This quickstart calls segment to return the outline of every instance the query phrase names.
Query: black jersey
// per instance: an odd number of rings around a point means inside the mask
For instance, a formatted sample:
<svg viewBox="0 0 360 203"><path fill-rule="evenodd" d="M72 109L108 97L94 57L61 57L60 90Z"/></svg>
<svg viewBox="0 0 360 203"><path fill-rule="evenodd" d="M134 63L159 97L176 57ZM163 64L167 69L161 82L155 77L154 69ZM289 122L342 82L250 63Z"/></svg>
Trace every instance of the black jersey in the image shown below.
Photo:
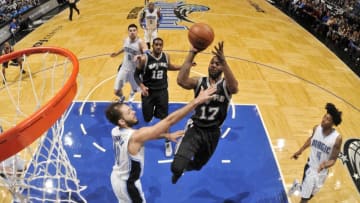
<svg viewBox="0 0 360 203"><path fill-rule="evenodd" d="M168 63L168 59L166 54L162 52L158 59L152 55L148 53L146 55L146 60L142 75L143 84L149 88L149 89L156 90L165 89L168 87L167 76Z"/></svg>
<svg viewBox="0 0 360 203"><path fill-rule="evenodd" d="M220 127L224 121L226 117L231 96L228 92L226 85L226 82L223 78L216 83L217 90L213 99L207 102L196 107L195 114L191 117L195 125L201 127L209 127L211 128L216 127ZM195 97L199 94L202 86L205 90L210 86L209 77L202 77L199 81L197 87L194 89Z"/></svg>

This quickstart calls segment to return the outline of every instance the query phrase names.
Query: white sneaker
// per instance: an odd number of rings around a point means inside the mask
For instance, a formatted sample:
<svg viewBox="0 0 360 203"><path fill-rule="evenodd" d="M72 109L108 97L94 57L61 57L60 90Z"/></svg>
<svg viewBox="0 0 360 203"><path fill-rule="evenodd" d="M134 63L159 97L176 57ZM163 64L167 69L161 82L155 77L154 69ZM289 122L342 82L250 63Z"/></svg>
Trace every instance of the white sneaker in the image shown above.
<svg viewBox="0 0 360 203"><path fill-rule="evenodd" d="M165 156L168 157L172 156L173 152L172 147L172 145L170 141L166 141L165 144Z"/></svg>
<svg viewBox="0 0 360 203"><path fill-rule="evenodd" d="M131 102L133 102L134 101L136 92L131 91L129 97L128 101Z"/></svg>
<svg viewBox="0 0 360 203"><path fill-rule="evenodd" d="M301 185L297 179L295 179L292 186L290 188L288 192L288 196L290 196L294 194L297 195L300 193L301 189Z"/></svg>

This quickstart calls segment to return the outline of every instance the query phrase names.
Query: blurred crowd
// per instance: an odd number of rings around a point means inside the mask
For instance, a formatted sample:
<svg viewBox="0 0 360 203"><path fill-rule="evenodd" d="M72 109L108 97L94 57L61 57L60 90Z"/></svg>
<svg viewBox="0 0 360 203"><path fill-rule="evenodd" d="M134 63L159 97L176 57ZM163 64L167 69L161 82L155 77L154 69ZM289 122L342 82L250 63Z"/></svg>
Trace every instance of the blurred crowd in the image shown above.
<svg viewBox="0 0 360 203"><path fill-rule="evenodd" d="M10 21L14 18L16 18L31 8L36 6L40 4L40 1L38 0L0 0L0 27L1 27L5 24Z"/></svg>
<svg viewBox="0 0 360 203"><path fill-rule="evenodd" d="M277 0L277 4L286 12L297 20L306 25L314 34L327 42L327 45L331 44L338 51L344 52L357 68L360 68L360 0L283 0Z"/></svg>

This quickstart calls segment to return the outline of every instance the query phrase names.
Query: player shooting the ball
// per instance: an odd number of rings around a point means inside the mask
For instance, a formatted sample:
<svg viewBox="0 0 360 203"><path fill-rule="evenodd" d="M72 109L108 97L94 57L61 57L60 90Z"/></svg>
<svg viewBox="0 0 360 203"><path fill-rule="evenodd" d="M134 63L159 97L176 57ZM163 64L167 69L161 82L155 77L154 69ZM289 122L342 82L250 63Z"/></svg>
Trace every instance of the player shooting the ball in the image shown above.
<svg viewBox="0 0 360 203"><path fill-rule="evenodd" d="M214 51L211 51L214 55L211 60L208 69L208 77L189 77L191 67L195 57L199 51L198 49L192 47L179 72L177 79L178 84L185 89L193 89L196 97L202 89L206 89L210 87L216 87L217 90L210 101L202 104L196 107L195 112L188 121L184 136L180 142L171 166L172 174L173 172L172 183L175 184L184 172L184 171L199 170L208 162L215 150L221 134L221 130L220 128L226 117L229 103L232 95L238 92L238 83L226 61L223 49L224 45L224 42L219 42ZM222 76L224 73L224 79Z"/></svg>

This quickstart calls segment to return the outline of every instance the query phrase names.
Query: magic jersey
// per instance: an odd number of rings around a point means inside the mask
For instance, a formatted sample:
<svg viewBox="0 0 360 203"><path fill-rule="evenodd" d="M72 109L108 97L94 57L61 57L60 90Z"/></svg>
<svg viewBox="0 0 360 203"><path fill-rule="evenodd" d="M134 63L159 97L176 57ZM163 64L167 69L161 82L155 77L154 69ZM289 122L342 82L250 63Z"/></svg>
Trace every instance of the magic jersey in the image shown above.
<svg viewBox="0 0 360 203"><path fill-rule="evenodd" d="M196 126L205 128L220 127L224 121L226 117L229 104L231 99L231 95L228 91L226 86L226 82L223 78L216 83L217 90L214 96L211 100L196 107L195 114L191 118ZM203 77L199 79L197 87L194 89L195 97L197 97L201 89L201 88L206 89L211 86L210 82L208 77Z"/></svg>
<svg viewBox="0 0 360 203"><path fill-rule="evenodd" d="M158 12L157 8L154 8L153 12L150 12L147 8L144 12L145 17L145 21L146 29L151 30L153 30L157 28L157 24L159 19L158 18Z"/></svg>
<svg viewBox="0 0 360 203"><path fill-rule="evenodd" d="M138 154L134 156L128 153L128 144L131 137L134 131L133 129L121 129L120 130L118 126L113 128L111 133L113 141L113 146L115 153L115 158L114 169L118 170L119 173L122 180L129 181L136 181L143 175L144 157L144 148L142 147Z"/></svg>
<svg viewBox="0 0 360 203"><path fill-rule="evenodd" d="M311 140L311 146L310 144L311 150L308 165L312 168L317 170L322 162L327 161L329 160L335 144L336 140L339 135L339 134L335 129L329 135L325 136L323 133L323 128L319 124L315 129L314 135L313 136Z"/></svg>
<svg viewBox="0 0 360 203"><path fill-rule="evenodd" d="M124 42L124 57L121 69L125 69L127 71L135 71L136 67L136 63L134 60L134 56L137 55L141 54L141 40L140 38L136 38L133 42L129 37L127 37Z"/></svg>
<svg viewBox="0 0 360 203"><path fill-rule="evenodd" d="M150 89L157 90L166 89L168 86L167 75L168 63L168 59L166 54L162 52L160 56L157 58L152 55L148 53L146 55L146 59L144 67L142 74L143 84L149 88Z"/></svg>

